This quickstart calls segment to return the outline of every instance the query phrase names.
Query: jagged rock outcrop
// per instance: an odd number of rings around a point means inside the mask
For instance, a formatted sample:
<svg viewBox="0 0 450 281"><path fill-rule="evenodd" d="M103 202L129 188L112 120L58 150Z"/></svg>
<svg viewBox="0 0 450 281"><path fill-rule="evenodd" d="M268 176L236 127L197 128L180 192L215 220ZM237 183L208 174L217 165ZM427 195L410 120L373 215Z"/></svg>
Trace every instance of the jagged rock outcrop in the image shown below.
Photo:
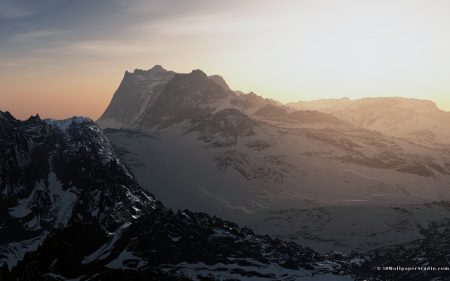
<svg viewBox="0 0 450 281"><path fill-rule="evenodd" d="M17 120L8 113L0 112L0 127L2 132L0 140L0 217L2 230L0 236L0 261L6 262L11 266L29 250L34 250L52 228L63 227L75 222L81 222L96 217L101 227L110 232L115 231L133 218L157 208L157 204L150 194L142 189L116 156L109 142L95 123L88 118L78 117L61 121L49 119L43 120L36 116L24 121Z"/></svg>

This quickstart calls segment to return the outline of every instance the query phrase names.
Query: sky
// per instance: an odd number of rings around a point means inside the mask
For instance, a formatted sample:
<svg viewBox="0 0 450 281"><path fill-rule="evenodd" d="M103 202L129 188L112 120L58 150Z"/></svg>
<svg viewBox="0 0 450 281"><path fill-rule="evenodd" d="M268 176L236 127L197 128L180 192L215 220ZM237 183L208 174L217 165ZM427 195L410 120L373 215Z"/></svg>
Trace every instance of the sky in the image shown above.
<svg viewBox="0 0 450 281"><path fill-rule="evenodd" d="M99 118L108 105L126 70L149 69L158 64L169 70L185 74L199 68L209 75L220 74L232 89L247 93L252 91L261 96L278 100L284 103L297 101L347 97L351 98L400 96L434 101L439 108L450 112L450 5L450 1L426 1L406 0L402 1L302 0L258 1L229 0L225 1L189 0L0 0L0 110L11 112L16 118L25 119L38 113L41 117L60 119L75 116L87 116L95 120Z"/></svg>

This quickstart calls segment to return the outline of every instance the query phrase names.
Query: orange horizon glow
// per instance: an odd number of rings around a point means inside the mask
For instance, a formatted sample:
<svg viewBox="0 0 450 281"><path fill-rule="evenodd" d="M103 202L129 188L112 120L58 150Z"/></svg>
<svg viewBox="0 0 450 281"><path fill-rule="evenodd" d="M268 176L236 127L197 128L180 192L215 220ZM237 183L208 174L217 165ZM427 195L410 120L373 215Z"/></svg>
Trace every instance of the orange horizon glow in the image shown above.
<svg viewBox="0 0 450 281"><path fill-rule="evenodd" d="M158 64L169 70L185 74L195 69L201 69L208 75L220 74L232 89L247 93L251 91L266 98L272 98L283 103L347 97L353 100L365 97L391 97L395 96L431 100L442 110L450 111L450 55L448 51L450 46L450 1L357 1L353 0L285 1L275 4L271 1L232 1L225 3L201 1L176 5L170 2L134 0L126 3L115 0L96 4L80 2L76 11L66 2L55 3L52 11L47 4L34 11L17 3L15 15L0 15L5 34L0 39L0 110L9 112L20 120L39 113L42 118L62 119L77 116L87 116L94 120L98 119L107 107L126 70L149 69ZM47 20L48 15L59 15L59 26ZM83 11L95 9L96 13L88 14Z"/></svg>
<svg viewBox="0 0 450 281"><path fill-rule="evenodd" d="M3 89L7 89L10 94L8 98L0 104L0 111L9 111L16 119L25 120L37 114L42 118L61 119L66 119L75 116L83 116L88 117L95 121L103 114L109 104L123 77L123 73L112 75L116 79L110 79L107 77L90 80L54 80L50 82L46 81L32 81L18 85L2 85ZM430 100L436 104L439 109L446 111L450 111L450 106L444 107L449 104L446 100L440 103L426 98L422 100ZM231 89L242 91L241 89L237 89L224 77ZM277 100L283 103L296 102L300 100ZM277 99L274 96L262 96L265 98ZM343 96L339 97L328 97L337 99L349 97ZM316 99L303 99L303 101L311 101ZM395 97L393 96L374 96L377 97ZM257 95L262 95L254 91ZM128 70L130 73L134 70ZM115 80L114 83L109 80ZM248 93L253 90L249 91L243 92ZM402 96L408 98L413 98L406 96Z"/></svg>

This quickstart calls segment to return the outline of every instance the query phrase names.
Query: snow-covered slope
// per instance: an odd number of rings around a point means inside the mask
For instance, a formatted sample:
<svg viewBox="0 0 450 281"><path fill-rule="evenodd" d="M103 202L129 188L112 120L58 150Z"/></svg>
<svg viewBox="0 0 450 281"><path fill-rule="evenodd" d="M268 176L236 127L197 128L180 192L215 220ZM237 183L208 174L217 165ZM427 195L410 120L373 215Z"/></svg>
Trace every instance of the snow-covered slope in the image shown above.
<svg viewBox="0 0 450 281"><path fill-rule="evenodd" d="M8 113L0 112L0 161L1 197L0 222L1 226L0 247L0 257L3 264L0 270L1 281L24 280L227 280L309 280L322 280L332 278L336 280L352 280L351 276L357 274L352 265L356 259L360 264L363 257L355 253L350 256L341 254L322 255L309 248L304 248L294 243L257 235L249 229L204 213L196 213L186 210L175 213L164 208L160 202L156 202L151 194L142 190L132 176L117 157L108 141L95 123L87 118L77 117L66 120L42 120L37 116L24 121L17 120ZM227 126L220 127L225 135L229 131ZM135 138L148 137L137 131ZM213 119L207 129L216 125ZM371 264L370 256L363 261Z"/></svg>
<svg viewBox="0 0 450 281"><path fill-rule="evenodd" d="M3 265L0 270L1 281L16 280L140 280L202 280L213 277L222 280L231 276L236 280L285 280L309 278L314 275L333 276L341 266L332 260L310 249L276 239L255 235L251 230L203 213L194 213L187 210L175 214L170 210L166 210L160 202L156 202L151 194L143 190L116 156L109 142L96 124L88 118L76 117L65 120L40 119L38 115L25 121L18 121L8 113L0 112L0 207L0 258ZM351 280L349 272L342 272L341 280Z"/></svg>
<svg viewBox="0 0 450 281"><path fill-rule="evenodd" d="M188 208L195 211L203 211L226 218L251 227L259 233L267 233L307 244L326 251L333 249L347 251L355 249L366 250L415 239L420 236L416 227L412 239L400 234L393 240L387 236L396 232L394 226L389 233L380 230L385 228L382 214L389 214L393 216L392 226L400 222L400 218L392 208L401 205L417 204L450 199L448 157L437 150L416 145L371 131L343 126L339 129L324 128L322 123L317 124L318 128L286 129L261 124L234 109L229 109L207 116L195 118L189 123L148 134L130 130L105 130L106 134L124 162L130 169L144 188L148 188L169 207L176 209ZM348 230L348 223L354 219L352 213L359 215L357 231L361 239L355 239ZM329 208L329 215L324 216L308 210L320 207ZM436 219L446 216L434 214L432 209L427 215ZM284 217L285 210L292 210L293 217ZM303 215L320 218L305 221ZM318 226L322 229L312 236L305 233L316 232ZM340 226L343 232L334 232ZM420 219L422 226L427 221ZM350 209L340 208L347 205Z"/></svg>
<svg viewBox="0 0 450 281"><path fill-rule="evenodd" d="M445 125L445 113L439 113L432 103L406 99L367 99L352 101L348 98L301 103L303 110L297 110L258 96L252 93L236 97L210 83L203 72L197 70L189 74L177 75L169 83L158 99L132 127L126 130L105 130L108 136L123 160L145 188L149 188L170 207L176 209L187 208L220 216L251 227L259 233L265 233L311 245L322 251L337 250L350 251L354 249L368 250L414 240L421 236L418 226L411 228L411 236L397 235L396 225L401 224L401 219L392 208L409 206L450 199L450 155L445 137L446 127L440 127L439 141L426 142L427 130L411 140L407 126L408 114L415 112L424 118ZM361 218L357 228L347 227L348 220L355 219L354 214L365 214L366 219ZM413 213L410 223L426 224L423 213ZM436 207L426 215L442 220L441 209ZM378 121L370 125L363 115L380 116ZM387 229L382 217L391 215L393 219ZM290 209L298 218L283 216ZM320 219L304 221L303 214ZM322 207L331 215L319 215ZM327 229L343 229L332 235ZM402 122L393 122L401 117Z"/></svg>

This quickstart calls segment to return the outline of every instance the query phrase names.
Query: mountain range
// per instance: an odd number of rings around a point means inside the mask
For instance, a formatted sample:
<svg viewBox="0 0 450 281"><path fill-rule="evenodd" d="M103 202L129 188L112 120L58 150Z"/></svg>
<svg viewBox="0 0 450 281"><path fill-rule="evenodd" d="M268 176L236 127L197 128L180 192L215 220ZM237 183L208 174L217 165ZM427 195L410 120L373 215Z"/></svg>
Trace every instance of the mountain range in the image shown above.
<svg viewBox="0 0 450 281"><path fill-rule="evenodd" d="M285 104L250 93L234 92L220 75L207 76L202 70L181 74L156 66L147 71L127 72L104 114L95 122L82 116L64 120L41 119L38 115L21 122L7 112L0 112L0 201L0 261L4 263L0 271L0 280L444 280L449 267L449 214L450 156L448 136L449 113L440 110L430 101L400 98L380 98L325 100Z"/></svg>
<svg viewBox="0 0 450 281"><path fill-rule="evenodd" d="M438 204L449 199L450 176L449 113L438 109L431 101L401 98L369 98L352 101L348 98L284 104L252 94L232 92L222 77L218 84L199 69L187 74L175 74L152 105L141 113L133 123L126 126L104 129L106 135L123 161L141 184L173 209L188 209L220 216L251 228L256 232L310 246L324 253L332 250L347 251L367 251L422 239L421 228L432 220L440 223L449 213ZM126 95L134 96L134 92L116 92L115 96ZM401 213L397 208L408 211ZM433 207L425 207L429 202Z"/></svg>

